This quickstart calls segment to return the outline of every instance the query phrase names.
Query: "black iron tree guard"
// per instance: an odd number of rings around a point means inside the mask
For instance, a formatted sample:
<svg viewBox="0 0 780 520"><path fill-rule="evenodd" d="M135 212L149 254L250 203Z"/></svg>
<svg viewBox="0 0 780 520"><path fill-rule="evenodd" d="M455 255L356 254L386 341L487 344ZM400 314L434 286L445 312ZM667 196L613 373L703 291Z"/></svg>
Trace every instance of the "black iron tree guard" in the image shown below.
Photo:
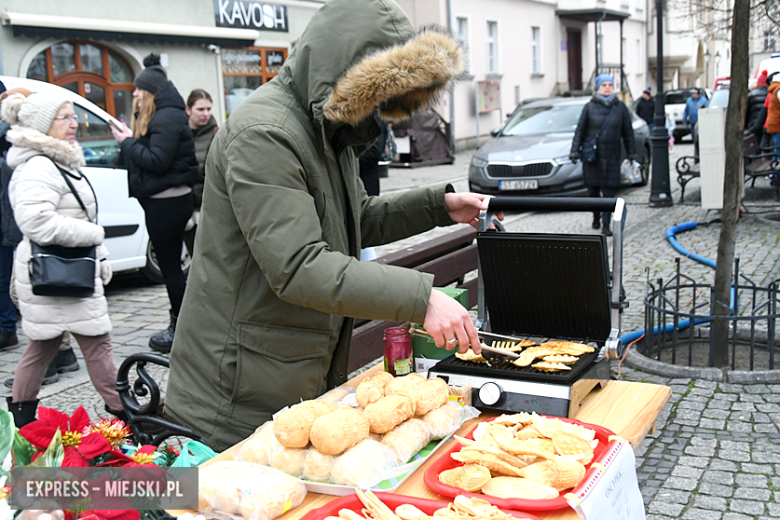
<svg viewBox="0 0 780 520"><path fill-rule="evenodd" d="M656 33L657 45L657 92L655 105L654 126L651 138L652 144L652 173L651 192L649 200L650 205L656 207L666 207L674 205L670 190L668 143L669 136L665 123L665 103L663 61L663 0L656 0L656 7L657 29Z"/></svg>

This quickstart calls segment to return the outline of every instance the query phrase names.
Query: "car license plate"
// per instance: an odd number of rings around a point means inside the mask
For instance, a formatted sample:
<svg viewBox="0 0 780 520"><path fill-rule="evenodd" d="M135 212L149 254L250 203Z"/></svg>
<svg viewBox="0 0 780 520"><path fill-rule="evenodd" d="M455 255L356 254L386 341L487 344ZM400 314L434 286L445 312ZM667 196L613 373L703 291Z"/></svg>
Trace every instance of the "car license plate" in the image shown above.
<svg viewBox="0 0 780 520"><path fill-rule="evenodd" d="M525 180L521 180L499 181L499 190L533 190L538 189L538 179L527 179Z"/></svg>

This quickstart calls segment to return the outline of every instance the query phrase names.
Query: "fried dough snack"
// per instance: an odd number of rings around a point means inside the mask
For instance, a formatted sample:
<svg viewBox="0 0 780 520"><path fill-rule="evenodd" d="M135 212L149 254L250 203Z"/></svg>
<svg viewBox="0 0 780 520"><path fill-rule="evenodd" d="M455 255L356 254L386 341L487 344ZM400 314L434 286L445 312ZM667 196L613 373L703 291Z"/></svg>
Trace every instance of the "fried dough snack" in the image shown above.
<svg viewBox="0 0 780 520"><path fill-rule="evenodd" d="M485 484L489 482L491 478L490 470L483 466L476 464L468 464L463 466L450 469L441 472L438 477L442 483L470 492L479 492Z"/></svg>
<svg viewBox="0 0 780 520"><path fill-rule="evenodd" d="M302 474L302 466L307 450L302 448L292 448L282 447L273 451L271 455L271 467L294 477L300 477Z"/></svg>
<svg viewBox="0 0 780 520"><path fill-rule="evenodd" d="M327 401L317 400L304 401L291 407L290 409L280 413L275 418L273 424L273 431L278 441L284 446L290 448L305 448L309 443L309 437L312 426L317 418L333 411L333 405Z"/></svg>
<svg viewBox="0 0 780 520"><path fill-rule="evenodd" d="M449 399L449 388L446 382L439 378L432 378L424 381L418 388L417 398L415 402L415 416L421 416L441 407L447 403Z"/></svg>
<svg viewBox="0 0 780 520"><path fill-rule="evenodd" d="M543 357L543 361L554 363L571 364L575 363L580 359L576 356L564 354L555 354L553 355Z"/></svg>
<svg viewBox="0 0 780 520"><path fill-rule="evenodd" d="M551 372L554 371L569 371L572 369L567 364L544 361L530 365L534 368L539 370Z"/></svg>
<svg viewBox="0 0 780 520"><path fill-rule="evenodd" d="M559 492L554 488L525 478L509 477L494 477L482 488L482 492L486 495L493 496L499 498L509 498L532 499L536 500L558 498Z"/></svg>
<svg viewBox="0 0 780 520"><path fill-rule="evenodd" d="M559 351L559 353L569 354L577 356L587 353L594 352L595 348L584 344L565 341L552 341L540 344L540 347L548 347L553 348Z"/></svg>
<svg viewBox="0 0 780 520"><path fill-rule="evenodd" d="M364 411L364 415L368 422L370 433L383 434L389 432L398 425L414 416L415 405L411 398L406 395L395 394L388 395L367 406Z"/></svg>
<svg viewBox="0 0 780 520"><path fill-rule="evenodd" d="M311 428L310 439L315 448L327 455L337 455L354 446L367 437L369 433L369 423L362 413L352 408L343 408L324 415L315 420Z"/></svg>
<svg viewBox="0 0 780 520"><path fill-rule="evenodd" d="M385 388L388 382L394 379L393 376L385 372L379 372L373 377L363 380L358 386L356 392L357 402L361 408L365 408L370 404L375 402L385 396Z"/></svg>
<svg viewBox="0 0 780 520"><path fill-rule="evenodd" d="M454 431L456 426L460 424L461 416L461 406L454 402L450 401L444 405L437 409L431 411L420 418L427 423L431 430L432 440L437 440L445 437Z"/></svg>
<svg viewBox="0 0 780 520"><path fill-rule="evenodd" d="M586 471L585 466L581 463L574 460L561 457L536 463L521 469L520 472L523 477L554 488L560 491L574 487L584 478Z"/></svg>
<svg viewBox="0 0 780 520"><path fill-rule="evenodd" d="M594 451L590 443L586 440L574 434L562 430L552 433L552 440L556 453L563 456L576 456L582 464L587 464L593 459Z"/></svg>
<svg viewBox="0 0 780 520"><path fill-rule="evenodd" d="M459 353L455 353L456 357L461 360L476 363L484 363L489 364L487 360L481 355L476 355L470 347L467 352L463 354Z"/></svg>

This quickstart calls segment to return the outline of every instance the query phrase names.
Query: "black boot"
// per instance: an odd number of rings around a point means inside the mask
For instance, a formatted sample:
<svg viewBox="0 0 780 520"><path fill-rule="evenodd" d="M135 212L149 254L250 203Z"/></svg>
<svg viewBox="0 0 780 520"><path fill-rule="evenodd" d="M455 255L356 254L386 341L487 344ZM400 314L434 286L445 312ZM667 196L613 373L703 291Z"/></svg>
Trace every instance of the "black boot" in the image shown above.
<svg viewBox="0 0 780 520"><path fill-rule="evenodd" d="M602 231L603 235L609 237L613 235L613 234L610 228L611 218L611 213L604 213L602 216Z"/></svg>
<svg viewBox="0 0 780 520"><path fill-rule="evenodd" d="M42 384L45 385L51 384L57 382L60 378L54 361L52 361L48 367L43 379ZM13 387L14 378L9 378L5 380L4 385L9 388Z"/></svg>
<svg viewBox="0 0 780 520"><path fill-rule="evenodd" d="M13 348L19 346L19 342L18 337L16 331L12 331L0 330L0 351L9 348Z"/></svg>
<svg viewBox="0 0 780 520"><path fill-rule="evenodd" d="M600 219L600 215L597 211L593 215L592 229L600 229L601 225Z"/></svg>
<svg viewBox="0 0 780 520"><path fill-rule="evenodd" d="M12 401L12 397L8 397L6 398L8 409L13 416L15 425L17 429L35 421L36 419L36 413L39 400L18 402L18 403Z"/></svg>
<svg viewBox="0 0 780 520"><path fill-rule="evenodd" d="M79 370L79 365L73 349L72 348L65 350L59 350L52 363L55 366L57 373L61 373L75 371Z"/></svg>
<svg viewBox="0 0 780 520"><path fill-rule="evenodd" d="M172 346L177 320L177 316L170 312L170 323L167 329L151 337L149 341L149 346L152 350L163 353L170 353Z"/></svg>

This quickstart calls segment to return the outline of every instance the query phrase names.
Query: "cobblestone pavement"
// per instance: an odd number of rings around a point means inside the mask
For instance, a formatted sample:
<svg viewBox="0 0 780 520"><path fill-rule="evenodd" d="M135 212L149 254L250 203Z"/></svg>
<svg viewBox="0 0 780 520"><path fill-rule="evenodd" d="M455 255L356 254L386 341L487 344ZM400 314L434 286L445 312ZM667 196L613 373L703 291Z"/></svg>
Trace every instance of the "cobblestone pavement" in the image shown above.
<svg viewBox="0 0 780 520"><path fill-rule="evenodd" d="M657 431L646 439L637 452L637 470L649 520L685 519L730 520L780 518L780 385L735 385L685 379L670 379L621 366L622 379L669 385L674 395L657 422ZM699 179L689 183L685 203L679 203L679 190L672 170L673 208L652 208L648 206L649 187L624 189L618 194L628 202L625 242L624 283L630 305L624 315L623 332L643 327L643 300L647 278L668 277L674 272L674 259L680 256L667 243L663 234L670 225L693 221L708 223L719 215L700 209ZM117 364L133 352L147 351L148 337L167 326L168 304L164 288L147 284L139 274L116 275L107 292L114 330L112 334ZM760 285L780 277L780 223L767 218L780 211L767 182L759 180L756 188L746 188L745 211L739 223L737 248L742 271ZM101 400L92 387L83 365L79 371L62 375L60 381L42 388L40 403L69 413L83 404L93 418L104 414ZM459 192L467 189L466 177L471 151L457 154L455 164L413 169L391 169L389 177L381 181L383 193L450 181ZM504 223L509 231L592 233L590 215L578 213L531 213L507 216ZM719 225L704 225L678 236L680 244L692 251L715 260ZM12 376L27 340L21 335L21 346L0 352L0 375ZM377 248L379 256L449 232L451 228L433 230L420 236ZM713 283L714 270L684 259L683 271L699 281ZM670 159L671 166L678 156L690 153L692 145L678 145ZM155 377L164 382L165 373L157 372Z"/></svg>

